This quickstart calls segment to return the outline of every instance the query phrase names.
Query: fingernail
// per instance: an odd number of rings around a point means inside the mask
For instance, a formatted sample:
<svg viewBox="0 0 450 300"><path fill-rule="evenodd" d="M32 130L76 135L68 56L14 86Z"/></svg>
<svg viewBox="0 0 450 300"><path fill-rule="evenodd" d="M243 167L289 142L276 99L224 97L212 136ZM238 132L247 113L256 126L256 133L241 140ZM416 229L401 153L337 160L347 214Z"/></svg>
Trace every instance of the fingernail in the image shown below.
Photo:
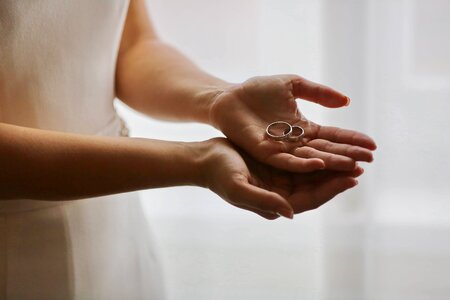
<svg viewBox="0 0 450 300"><path fill-rule="evenodd" d="M291 210L285 209L283 208L278 210L277 215L290 219L293 219L294 215L293 211Z"/></svg>
<svg viewBox="0 0 450 300"><path fill-rule="evenodd" d="M324 161L322 160L320 160L321 164L319 168L320 169L325 169L326 165Z"/></svg>
<svg viewBox="0 0 450 300"><path fill-rule="evenodd" d="M347 102L346 102L345 106L349 106L351 101L349 97L346 97Z"/></svg>

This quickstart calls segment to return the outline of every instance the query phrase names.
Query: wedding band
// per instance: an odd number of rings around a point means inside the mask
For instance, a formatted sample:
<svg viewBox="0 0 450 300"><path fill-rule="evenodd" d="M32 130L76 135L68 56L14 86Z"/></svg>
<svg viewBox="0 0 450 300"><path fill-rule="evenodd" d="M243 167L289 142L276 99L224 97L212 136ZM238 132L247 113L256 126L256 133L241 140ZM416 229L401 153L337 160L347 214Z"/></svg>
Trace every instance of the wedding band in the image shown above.
<svg viewBox="0 0 450 300"><path fill-rule="evenodd" d="M266 129L266 134L272 139L278 141L286 140L288 138L292 131L292 127L289 123L282 121L277 121L268 125Z"/></svg>
<svg viewBox="0 0 450 300"><path fill-rule="evenodd" d="M296 126L292 126L291 125L292 129L290 133L287 137L288 141L292 142L296 142L300 140L303 136L305 132L303 128L299 126L295 125Z"/></svg>

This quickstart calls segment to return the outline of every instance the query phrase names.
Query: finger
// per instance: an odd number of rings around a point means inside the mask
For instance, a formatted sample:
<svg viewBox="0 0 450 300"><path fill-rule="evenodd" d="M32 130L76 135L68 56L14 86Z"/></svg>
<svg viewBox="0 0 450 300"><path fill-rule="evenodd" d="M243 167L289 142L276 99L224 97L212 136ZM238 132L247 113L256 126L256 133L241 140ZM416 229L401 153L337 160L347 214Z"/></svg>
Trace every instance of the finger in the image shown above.
<svg viewBox="0 0 450 300"><path fill-rule="evenodd" d="M341 174L344 175L348 175L350 177L356 178L360 176L364 173L364 169L362 167L358 166L355 168L356 169L352 171L347 174Z"/></svg>
<svg viewBox="0 0 450 300"><path fill-rule="evenodd" d="M360 176L364 173L364 169L357 165L354 170L350 171L341 171L323 170L310 173L310 176L307 182L311 185L317 186L325 182L337 177L351 177L356 178ZM302 173L297 175L299 176L295 176L293 181L294 185L303 184L305 183L305 179Z"/></svg>
<svg viewBox="0 0 450 300"><path fill-rule="evenodd" d="M269 172L259 172L255 169L251 170L259 175L255 175L251 176L248 180L250 184L269 191L274 192L279 195L285 199L287 199L291 193L292 185L292 177L290 172L280 170L271 167Z"/></svg>
<svg viewBox="0 0 450 300"><path fill-rule="evenodd" d="M350 130L335 127L327 126L321 126L318 131L317 138L327 140L338 143L347 144L364 147L370 150L375 150L377 147L373 139L366 135L362 133Z"/></svg>
<svg viewBox="0 0 450 300"><path fill-rule="evenodd" d="M232 202L250 207L254 209L268 213L280 213L281 215L293 219L293 210L289 202L279 195L273 192L268 191L264 189L254 186L249 183L243 183L241 182L236 185L236 188L233 193L233 198L237 200Z"/></svg>
<svg viewBox="0 0 450 300"><path fill-rule="evenodd" d="M291 172L309 172L322 169L325 167L325 163L321 159L315 158L301 158L296 156L289 153L279 153L271 155L267 158L266 163L276 168Z"/></svg>
<svg viewBox="0 0 450 300"><path fill-rule="evenodd" d="M353 160L358 161L373 162L373 156L371 151L363 147L336 143L321 139L316 139L307 143L307 145L321 151L332 153L352 158Z"/></svg>
<svg viewBox="0 0 450 300"><path fill-rule="evenodd" d="M335 108L344 106L349 105L350 101L348 97L337 91L329 87L308 80L300 77L292 80L293 92L295 97L310 101L321 105L326 107Z"/></svg>
<svg viewBox="0 0 450 300"><path fill-rule="evenodd" d="M303 147L298 147L292 152L295 156L303 158L318 158L322 160L325 164L326 169L342 171L352 171L356 167L356 163L353 159L346 156L330 153L318 150L314 148L307 146L301 146Z"/></svg>
<svg viewBox="0 0 450 300"><path fill-rule="evenodd" d="M324 182L317 188L313 194L313 199L316 205L320 206L333 198L337 195L357 185L358 181L352 177L342 176L338 176Z"/></svg>
<svg viewBox="0 0 450 300"><path fill-rule="evenodd" d="M318 173L314 178L313 183L317 186L334 178L341 177L351 177L356 178L360 176L364 173L364 169L359 166L356 166L354 170L350 171L327 171L329 170L318 171L322 174Z"/></svg>
<svg viewBox="0 0 450 300"><path fill-rule="evenodd" d="M281 216L276 213L270 213L258 210L254 208L241 204L232 204L237 207L245 210L250 211L257 214L266 219L270 220L274 220L280 217Z"/></svg>
<svg viewBox="0 0 450 300"><path fill-rule="evenodd" d="M311 196L307 199L310 201L301 201L304 199L299 199L296 203L295 208L295 212L298 213L314 209L316 209L332 199L339 194L357 185L358 181L352 177L344 176L338 176L330 179L317 186L315 190L311 192Z"/></svg>
<svg viewBox="0 0 450 300"><path fill-rule="evenodd" d="M275 183L270 187L270 191L274 192L283 197L286 199L289 197L291 190L292 184L291 180L289 184L290 185L278 185Z"/></svg>

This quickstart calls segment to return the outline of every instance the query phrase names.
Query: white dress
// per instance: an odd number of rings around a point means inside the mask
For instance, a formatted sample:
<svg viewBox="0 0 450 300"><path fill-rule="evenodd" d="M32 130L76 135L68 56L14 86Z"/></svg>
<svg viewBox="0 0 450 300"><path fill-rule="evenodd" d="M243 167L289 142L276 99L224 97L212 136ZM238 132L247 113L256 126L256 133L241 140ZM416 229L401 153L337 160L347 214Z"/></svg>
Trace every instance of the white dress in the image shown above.
<svg viewBox="0 0 450 300"><path fill-rule="evenodd" d="M127 135L126 127L117 115L113 106L114 92L115 65L122 31L129 3L124 0L0 0L0 122L43 129L92 135L107 135L112 136ZM0 299L164 299L164 293L162 276L149 230L137 192L95 198L62 202L23 200L0 201Z"/></svg>

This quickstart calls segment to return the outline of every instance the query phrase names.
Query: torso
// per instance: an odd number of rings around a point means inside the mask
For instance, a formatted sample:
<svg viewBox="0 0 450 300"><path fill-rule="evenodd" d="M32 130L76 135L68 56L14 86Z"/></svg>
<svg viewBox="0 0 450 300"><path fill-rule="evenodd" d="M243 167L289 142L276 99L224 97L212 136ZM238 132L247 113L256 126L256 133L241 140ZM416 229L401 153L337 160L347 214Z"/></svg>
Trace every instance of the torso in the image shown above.
<svg viewBox="0 0 450 300"><path fill-rule="evenodd" d="M99 133L117 117L113 106L114 90L115 64L123 25L127 10L128 1L124 0L66 0L62 1L46 0L25 1L19 0L1 0L0 7L0 122L44 129L91 134Z"/></svg>
<svg viewBox="0 0 450 300"><path fill-rule="evenodd" d="M129 0L0 0L0 122L42 129L85 134L118 136L127 134L126 129L116 113L113 105L115 68L118 49ZM163 284L154 248L139 200L136 192L103 197L63 202L24 200L0 201L0 298L18 299L163 299Z"/></svg>

